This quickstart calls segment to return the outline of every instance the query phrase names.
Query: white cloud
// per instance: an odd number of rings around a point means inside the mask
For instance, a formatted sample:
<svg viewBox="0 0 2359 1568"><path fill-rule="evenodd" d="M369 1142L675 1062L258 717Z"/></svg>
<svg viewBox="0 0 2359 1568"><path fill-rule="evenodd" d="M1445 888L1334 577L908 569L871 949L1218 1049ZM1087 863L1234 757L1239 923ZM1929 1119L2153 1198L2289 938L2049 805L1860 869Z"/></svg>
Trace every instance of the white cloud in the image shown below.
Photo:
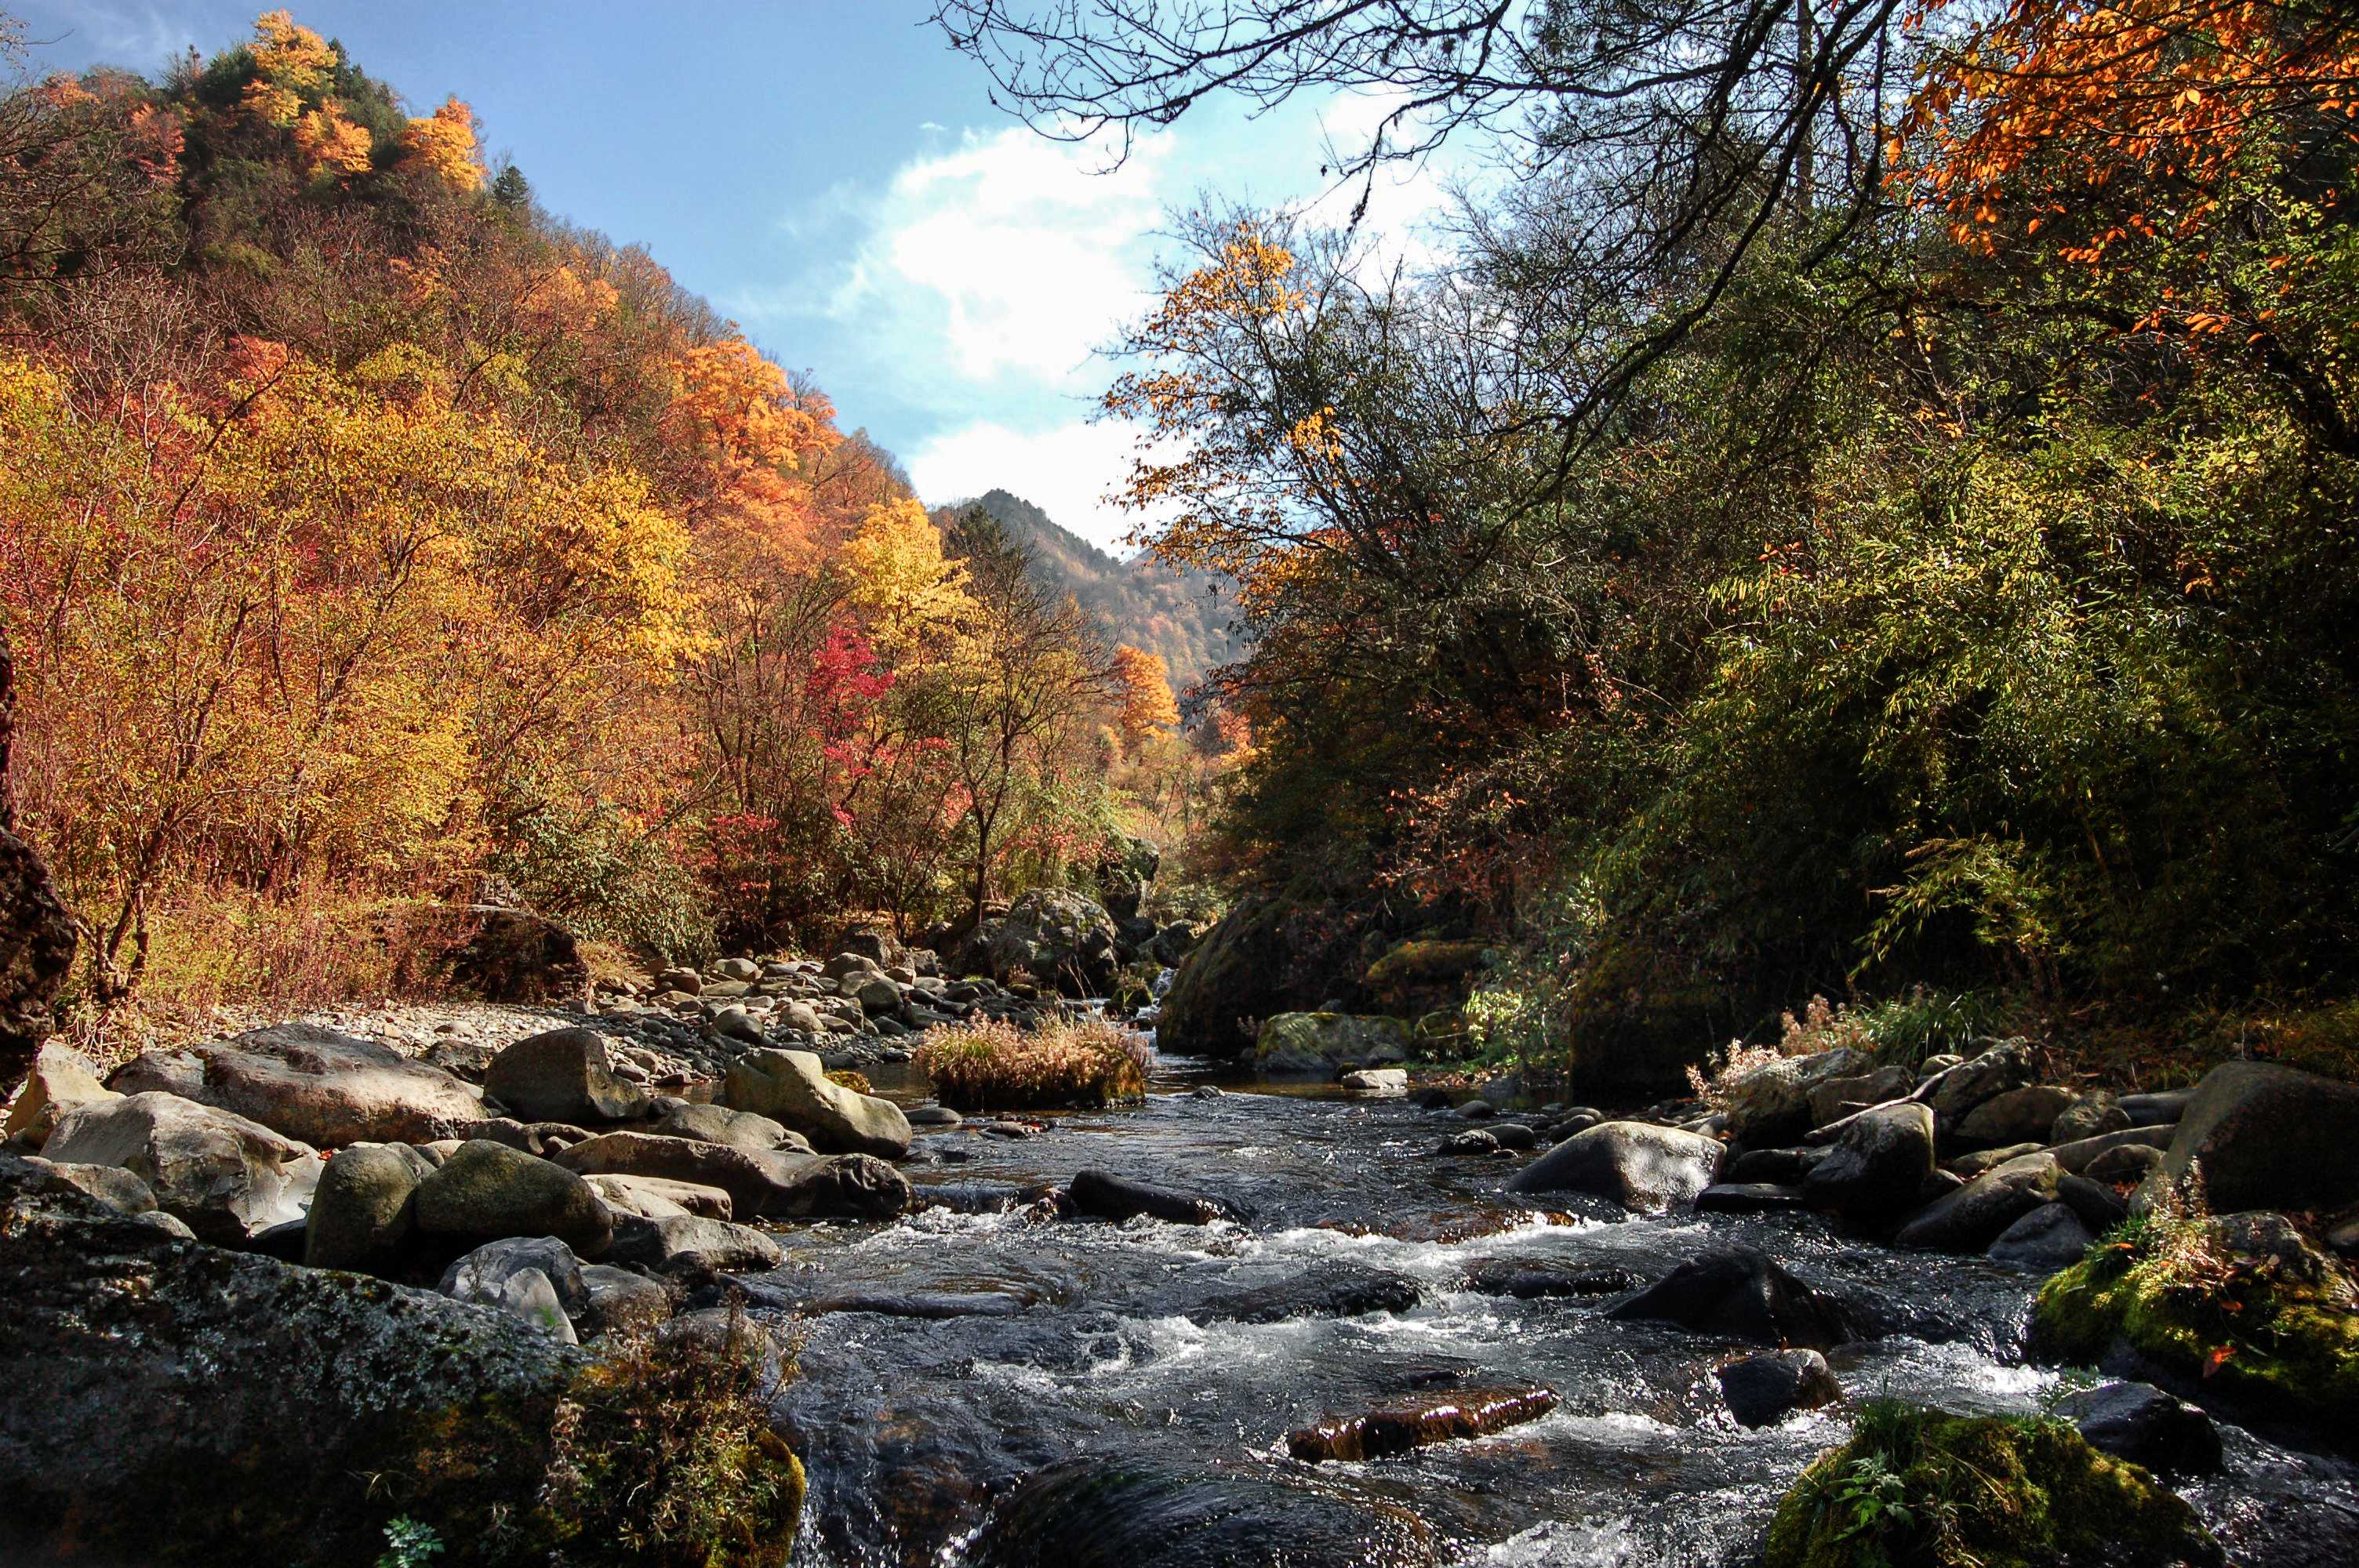
<svg viewBox="0 0 2359 1568"><path fill-rule="evenodd" d="M1139 514L1119 509L1106 498L1123 488L1131 471L1134 433L1124 426L1075 422L1026 433L987 419L969 424L928 440L906 460L919 493L930 506L972 498L994 488L1004 488L1040 507L1057 523L1117 556L1131 553L1124 539L1141 521Z"/></svg>

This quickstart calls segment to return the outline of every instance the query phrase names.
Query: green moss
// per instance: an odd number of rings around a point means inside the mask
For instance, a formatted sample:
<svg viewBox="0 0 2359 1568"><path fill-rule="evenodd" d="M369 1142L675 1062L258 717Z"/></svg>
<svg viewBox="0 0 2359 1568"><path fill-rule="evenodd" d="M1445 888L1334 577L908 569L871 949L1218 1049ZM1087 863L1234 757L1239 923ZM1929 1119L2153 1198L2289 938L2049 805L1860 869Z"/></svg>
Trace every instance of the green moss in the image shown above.
<svg viewBox="0 0 2359 1568"><path fill-rule="evenodd" d="M1764 1568L2045 1568L2060 1562L2152 1564L2217 1562L2219 1551L2187 1505L2139 1468L2098 1453L2063 1422L1965 1416L1874 1400L1863 1409L1853 1440L1811 1464L1781 1502L1770 1526Z"/></svg>
<svg viewBox="0 0 2359 1568"><path fill-rule="evenodd" d="M2198 1281L2179 1276L2160 1259L2130 1260L2118 1251L2106 1250L2051 1277L2040 1292L2033 1312L2033 1343L2038 1353L2060 1360L2096 1363L2119 1341L2186 1378L2198 1379L2268 1413L2346 1433L2359 1427L2359 1314L2286 1287L2247 1279Z"/></svg>
<svg viewBox="0 0 2359 1568"><path fill-rule="evenodd" d="M1362 979L1363 988L1383 1006L1404 1011L1417 1010L1420 1001L1428 1011L1441 1001L1462 1000L1474 974L1484 962L1489 949L1485 943L1474 940L1413 939L1397 945L1367 968Z"/></svg>

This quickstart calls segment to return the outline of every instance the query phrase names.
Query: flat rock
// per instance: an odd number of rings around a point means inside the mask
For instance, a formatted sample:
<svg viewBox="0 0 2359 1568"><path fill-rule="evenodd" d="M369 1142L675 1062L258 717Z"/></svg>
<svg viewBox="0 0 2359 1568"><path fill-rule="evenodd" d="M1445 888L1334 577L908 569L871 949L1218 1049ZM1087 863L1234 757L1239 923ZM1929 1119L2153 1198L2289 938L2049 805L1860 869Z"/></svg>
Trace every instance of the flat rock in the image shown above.
<svg viewBox="0 0 2359 1568"><path fill-rule="evenodd" d="M316 1025L291 1022L181 1049L144 1054L114 1071L108 1086L125 1093L162 1092L234 1113L289 1138L323 1149L361 1141L426 1142L484 1116L478 1090L450 1074L404 1056L388 1046Z"/></svg>
<svg viewBox="0 0 2359 1568"><path fill-rule="evenodd" d="M1805 1206L1802 1189L1785 1184L1722 1183L1706 1188L1693 1201L1696 1213L1753 1214L1798 1209Z"/></svg>
<svg viewBox="0 0 2359 1568"><path fill-rule="evenodd" d="M588 1304L581 1261L564 1243L551 1237L506 1238L484 1245L451 1262L437 1287L440 1295L500 1310L565 1344L579 1343L571 1317Z"/></svg>
<svg viewBox="0 0 2359 1568"><path fill-rule="evenodd" d="M1181 1192L1132 1181L1101 1170L1085 1169L1074 1174L1066 1191L1075 1211L1093 1217L1119 1221L1144 1215L1175 1224L1201 1225L1242 1217L1242 1211L1226 1200L1208 1195Z"/></svg>
<svg viewBox="0 0 2359 1568"><path fill-rule="evenodd" d="M592 1173L583 1178L615 1214L651 1219L688 1217L729 1220L734 1217L734 1206L730 1193L721 1187L654 1176Z"/></svg>
<svg viewBox="0 0 2359 1568"><path fill-rule="evenodd" d="M618 1225L608 1258L617 1265L635 1265L662 1273L758 1271L777 1269L784 1260L781 1247L773 1238L753 1227L715 1219L689 1216L654 1219L626 1218Z"/></svg>
<svg viewBox="0 0 2359 1568"><path fill-rule="evenodd" d="M2114 1382L2071 1392L2057 1402L2052 1413L2073 1423L2093 1447L2164 1476L2191 1476L2215 1474L2222 1468L2223 1446L2216 1427L2205 1411L2147 1383Z"/></svg>
<svg viewBox="0 0 2359 1568"><path fill-rule="evenodd" d="M689 1138L760 1152L786 1150L803 1152L814 1152L807 1139L768 1117L717 1105L667 1098L657 1101L656 1115L647 1130L661 1135Z"/></svg>
<svg viewBox="0 0 2359 1568"><path fill-rule="evenodd" d="M1386 1271L1337 1261L1314 1264L1300 1275L1269 1284L1207 1294L1184 1308L1180 1314L1198 1324L1219 1322L1269 1323L1301 1317L1345 1317L1409 1311L1421 1296L1415 1280Z"/></svg>
<svg viewBox="0 0 2359 1568"><path fill-rule="evenodd" d="M45 1157L60 1162L120 1166L147 1184L160 1208L187 1224L199 1238L234 1245L255 1232L299 1217L320 1175L320 1163L312 1149L233 1112L163 1092L147 1091L84 1105L61 1117L44 1147Z"/></svg>
<svg viewBox="0 0 2359 1568"><path fill-rule="evenodd" d="M1286 1444L1291 1456L1303 1462L1363 1461L1388 1457L1440 1443L1472 1439L1538 1419L1555 1409L1560 1400L1553 1390L1542 1388L1462 1390L1346 1417L1332 1417L1289 1433Z"/></svg>
<svg viewBox="0 0 2359 1568"><path fill-rule="evenodd" d="M1983 1251L2022 1216L2056 1200L2058 1181L2062 1173L2052 1157L2043 1152L2026 1155L2004 1163L1929 1206L1908 1220L1896 1236L1897 1246L1962 1253Z"/></svg>
<svg viewBox="0 0 2359 1568"><path fill-rule="evenodd" d="M656 1177L722 1189L729 1195L738 1221L755 1217L890 1217L906 1211L912 1199L907 1180L889 1165L866 1155L822 1156L783 1152L761 1152L694 1140L629 1131L609 1132L559 1152L555 1162L578 1173Z"/></svg>
<svg viewBox="0 0 2359 1568"><path fill-rule="evenodd" d="M1464 1281L1466 1289L1484 1294L1525 1300L1612 1295L1636 1290L1642 1282L1638 1276L1626 1269L1603 1264L1581 1264L1501 1257L1484 1259L1469 1265Z"/></svg>

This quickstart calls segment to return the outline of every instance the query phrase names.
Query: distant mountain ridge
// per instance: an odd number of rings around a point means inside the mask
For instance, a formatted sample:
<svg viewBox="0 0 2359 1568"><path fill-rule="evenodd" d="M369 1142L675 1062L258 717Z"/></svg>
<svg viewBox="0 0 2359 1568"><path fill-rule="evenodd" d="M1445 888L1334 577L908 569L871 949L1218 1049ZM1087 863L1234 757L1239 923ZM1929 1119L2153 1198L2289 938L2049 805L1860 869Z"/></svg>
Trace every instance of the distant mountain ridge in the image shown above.
<svg viewBox="0 0 2359 1568"><path fill-rule="evenodd" d="M935 509L938 523L967 505L978 503L1034 553L1037 580L1050 591L1068 592L1098 620L1109 642L1133 645L1165 658L1175 688L1181 688L1242 654L1244 644L1229 627L1234 612L1228 581L1215 573L1179 571L1143 553L1126 561L1117 560L1054 521L1041 508L1005 490L995 488L973 501Z"/></svg>

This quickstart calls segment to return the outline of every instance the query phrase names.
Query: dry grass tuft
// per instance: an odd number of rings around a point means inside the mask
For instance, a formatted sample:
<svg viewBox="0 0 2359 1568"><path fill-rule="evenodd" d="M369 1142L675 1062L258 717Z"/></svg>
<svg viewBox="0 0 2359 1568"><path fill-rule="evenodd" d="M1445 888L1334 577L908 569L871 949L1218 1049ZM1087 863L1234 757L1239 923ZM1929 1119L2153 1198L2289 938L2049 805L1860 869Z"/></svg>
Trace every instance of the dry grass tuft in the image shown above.
<svg viewBox="0 0 2359 1568"><path fill-rule="evenodd" d="M1001 1020L936 1028L916 1055L919 1066L929 1076L942 1104L961 1110L1076 1108L1097 1108L1143 1098L1150 1052L1144 1039L1102 1019L1049 1022L1028 1033Z"/></svg>

